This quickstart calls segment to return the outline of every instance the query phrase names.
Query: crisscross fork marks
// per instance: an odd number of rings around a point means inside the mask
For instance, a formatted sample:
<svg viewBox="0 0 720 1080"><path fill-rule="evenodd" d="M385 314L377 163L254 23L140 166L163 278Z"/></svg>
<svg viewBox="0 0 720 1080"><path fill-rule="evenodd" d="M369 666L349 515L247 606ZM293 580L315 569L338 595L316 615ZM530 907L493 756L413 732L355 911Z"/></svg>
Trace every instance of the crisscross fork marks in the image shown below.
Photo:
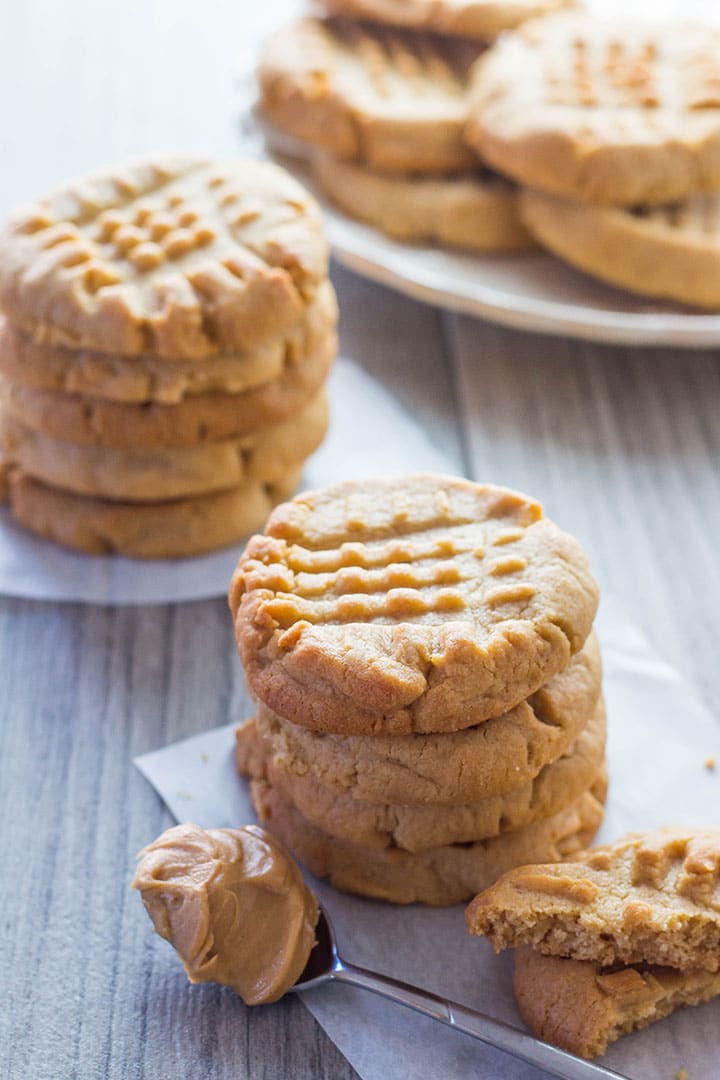
<svg viewBox="0 0 720 1080"><path fill-rule="evenodd" d="M426 33L409 34L403 31L377 27L370 28L357 23L337 18L327 21L331 34L360 61L366 72L374 92L381 98L390 98L400 93L405 96L410 94L418 98L437 94L439 89L449 96L460 98L466 94L469 69L479 53L479 48L467 42L449 40Z"/></svg>
<svg viewBox="0 0 720 1080"><path fill-rule="evenodd" d="M713 44L699 43L683 52L673 53L673 47L651 32L646 35L630 30L624 40L619 29L616 35L606 36L601 33L584 35L582 31L567 36L563 46L546 62L545 79L551 104L563 106L608 109L644 109L649 114L654 110L700 110L720 107L720 64ZM720 40L720 36L708 31L710 37Z"/></svg>
<svg viewBox="0 0 720 1080"><path fill-rule="evenodd" d="M551 102L558 105L596 107L633 107L658 108L661 103L657 79L657 46L652 40L624 42L618 38L596 42L577 34L568 44L568 53L548 65L547 76Z"/></svg>
<svg viewBox="0 0 720 1080"><path fill-rule="evenodd" d="M54 344L80 345L135 355L145 353L193 359L213 354L221 347L243 351L296 324L327 272L327 248L314 202L293 179L271 164L241 161L225 167L197 159L169 159L92 175L15 214L4 232L5 261L0 271L3 304L17 325Z"/></svg>
<svg viewBox="0 0 720 1080"><path fill-rule="evenodd" d="M249 562L245 574L246 588L271 588L276 594L264 604L264 610L282 630L301 620L314 624L405 621L432 615L473 619L473 606L484 603L489 609L530 602L537 590L529 581L508 580L528 569L528 559L507 549L522 538L523 530L509 530L491 521L481 523L453 522L441 528L433 522L412 523L412 530L402 539L343 544L339 548L314 551L275 540L262 541L250 554L259 557ZM501 554L493 559L493 547L500 546Z"/></svg>

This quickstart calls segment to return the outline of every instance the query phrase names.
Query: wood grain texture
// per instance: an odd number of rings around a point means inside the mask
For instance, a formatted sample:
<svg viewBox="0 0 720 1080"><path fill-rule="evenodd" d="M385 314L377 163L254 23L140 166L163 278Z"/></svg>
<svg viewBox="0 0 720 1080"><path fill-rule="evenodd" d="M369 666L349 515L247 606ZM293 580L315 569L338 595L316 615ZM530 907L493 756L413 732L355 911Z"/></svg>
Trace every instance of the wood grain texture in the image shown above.
<svg viewBox="0 0 720 1080"><path fill-rule="evenodd" d="M221 600L179 606L116 610L4 600L0 606L0 666L4 693L0 701L0 840L3 992L0 1013L0 1076L46 1080L70 1078L258 1077L348 1077L354 1074L299 1001L289 999L269 1009L247 1009L233 993L212 985L190 989L171 949L153 934L139 899L129 888L136 850L171 823L156 795L130 763L133 755L249 711L226 604Z"/></svg>
<svg viewBox="0 0 720 1080"><path fill-rule="evenodd" d="M231 993L209 986L189 989L169 947L153 935L138 899L128 889L136 851L170 822L156 796L130 764L133 755L248 714L249 706L224 599L165 608L111 609L34 603L0 599L0 925L0 1076L21 1080L193 1077L347 1079L355 1074L298 1000L250 1011ZM716 653L720 580L716 538L720 531L720 360L718 355L605 348L511 332L431 310L337 270L343 351L381 381L424 426L458 471L518 487L542 498L551 516L584 539L603 590L612 593L712 707L720 708ZM258 5L246 0L222 0L204 7L178 0L132 0L120 10L88 1L28 0L2 8L0 42L0 125L3 147L0 211L100 162L164 148L231 154L237 147L237 72L249 71L259 33L281 19L294 0ZM383 438L368 416L369 439Z"/></svg>

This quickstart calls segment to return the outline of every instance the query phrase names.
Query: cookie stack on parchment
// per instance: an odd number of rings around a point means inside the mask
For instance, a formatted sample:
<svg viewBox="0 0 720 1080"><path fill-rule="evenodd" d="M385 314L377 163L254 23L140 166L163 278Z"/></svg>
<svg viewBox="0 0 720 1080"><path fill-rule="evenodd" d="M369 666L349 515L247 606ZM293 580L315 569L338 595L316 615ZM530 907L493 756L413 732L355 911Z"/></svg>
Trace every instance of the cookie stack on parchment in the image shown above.
<svg viewBox="0 0 720 1080"><path fill-rule="evenodd" d="M586 846L600 825L605 794L605 722L598 648L592 630L598 594L579 543L544 517L538 502L505 489L442 476L420 475L398 479L352 482L299 496L274 510L264 533L248 542L229 593L239 649L258 714L238 730L238 768L252 779L252 797L260 817L312 871L342 889L399 903L449 904L467 899L511 867L533 861L560 861Z"/></svg>
<svg viewBox="0 0 720 1080"><path fill-rule="evenodd" d="M382 3L377 0L325 0L326 17L307 18L277 33L267 45L259 70L262 113L273 126L318 150L312 161L317 184L341 209L399 239L427 241L478 251L511 251L533 246L518 216L515 185L478 164L477 155L465 141L471 69L488 41L530 16L565 6L567 0L510 0L506 3L471 0L408 0L402 3Z"/></svg>
<svg viewBox="0 0 720 1080"><path fill-rule="evenodd" d="M324 384L336 352L336 300L327 276L327 249L315 203L297 182L272 164L240 161L213 163L195 158L140 162L85 178L16 213L0 234L0 448L4 492L15 518L28 528L72 548L93 553L115 552L136 557L171 557L195 555L236 543L262 524L274 504L294 490L304 461L324 437L328 418Z"/></svg>

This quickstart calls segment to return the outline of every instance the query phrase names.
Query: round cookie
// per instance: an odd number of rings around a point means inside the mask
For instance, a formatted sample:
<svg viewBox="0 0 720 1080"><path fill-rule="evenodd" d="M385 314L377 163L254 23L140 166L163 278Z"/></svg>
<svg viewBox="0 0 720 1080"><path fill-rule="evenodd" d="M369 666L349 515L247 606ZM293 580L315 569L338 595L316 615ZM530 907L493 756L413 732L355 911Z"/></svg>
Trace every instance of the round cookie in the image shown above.
<svg viewBox="0 0 720 1080"><path fill-rule="evenodd" d="M287 420L236 440L200 444L196 447L164 450L120 450L103 447L83 446L47 437L28 428L0 408L0 452L24 473L46 484L74 493L122 501L159 502L206 494L258 482L269 483L283 480L290 472L296 471L321 443L327 430L329 414L327 396L324 389L303 411Z"/></svg>
<svg viewBox="0 0 720 1080"><path fill-rule="evenodd" d="M576 267L609 283L640 294L720 310L720 195L699 195L676 204L654 207L619 208L594 206L527 190L521 196L522 213L529 229L543 246Z"/></svg>
<svg viewBox="0 0 720 1080"><path fill-rule="evenodd" d="M704 25L631 23L567 12L528 23L516 33L503 38L475 67L467 137L485 162L524 185L579 200L611 205L660 204L720 189L720 98L717 57L720 47L720 29Z"/></svg>
<svg viewBox="0 0 720 1080"><path fill-rule="evenodd" d="M565 755L596 714L601 688L601 663L594 635L565 671L555 676L537 693L502 716L454 733L430 734L347 736L317 733L280 719L260 704L256 719L260 734L272 743L274 766L288 774L309 777L339 795L382 806L387 804L459 806L515 791L531 783L544 767Z"/></svg>
<svg viewBox="0 0 720 1080"><path fill-rule="evenodd" d="M488 886L509 869L541 858L554 862L570 858L590 843L602 822L606 785L603 777L571 807L546 820L498 837L474 843L441 846L417 853L410 853L396 848L369 850L332 837L308 822L278 791L265 781L252 781L251 788L253 802L263 825L279 837L292 852L316 877L327 878L339 890L400 904L419 903L441 906L462 902Z"/></svg>
<svg viewBox="0 0 720 1080"><path fill-rule="evenodd" d="M215 163L193 158L170 158L134 163L85 177L14 213L0 233L0 306L11 321L42 343L100 350L111 354L196 359L252 349L290 329L302 316L327 274L328 255L316 203L294 179L273 164L254 161Z"/></svg>
<svg viewBox="0 0 720 1080"><path fill-rule="evenodd" d="M259 69L262 111L267 118L282 131L345 159L361 161L378 170L448 173L474 167L477 161L462 137L468 116L467 101L470 68L481 49L474 43L359 24L347 20L306 18L277 32L268 42Z"/></svg>
<svg viewBox="0 0 720 1080"><path fill-rule="evenodd" d="M229 597L240 653L252 694L281 717L317 731L370 735L458 731L511 709L563 669L588 637L597 606L597 589L580 544L544 517L539 503L509 490L450 477L423 475L350 482L302 495L275 510L262 535L251 538L234 574Z"/></svg>
<svg viewBox="0 0 720 1080"><path fill-rule="evenodd" d="M311 776L286 772L273 766L271 743L260 736L253 720L248 721L237 731L237 760L240 773L261 779L264 775L307 820L331 835L366 848L381 849L392 846L413 852L448 844L473 842L516 830L552 816L571 805L593 784L604 764L605 742L605 713L601 702L595 714L565 756L544 767L534 780L508 793L457 806L431 804L418 806L369 804L359 801L350 794L339 794Z"/></svg>
<svg viewBox="0 0 720 1080"><path fill-rule="evenodd" d="M447 177L384 174L325 154L317 154L313 164L314 177L325 194L347 214L377 227L389 236L404 241L433 242L443 245L482 252L523 250L535 246L519 217L516 188L495 174L478 172Z"/></svg>
<svg viewBox="0 0 720 1080"><path fill-rule="evenodd" d="M239 394L210 393L191 396L171 406L152 402L141 404L120 402L31 388L0 375L0 402L4 410L32 430L49 437L83 446L98 446L123 450L155 450L189 448L248 435L280 422L298 413L316 396L327 378L336 354L336 335L331 334L315 355L287 369L279 379Z"/></svg>
<svg viewBox="0 0 720 1080"><path fill-rule="evenodd" d="M141 405L152 400L162 404L177 404L187 397L205 394L239 394L282 378L286 371L324 352L328 342L333 341L337 315L337 303L332 285L326 281L319 288L315 299L308 304L303 319L284 334L259 345L250 352L222 355L201 360L168 360L145 356L131 357L117 356L86 349L75 350L36 342L0 316L0 369L12 382L38 389Z"/></svg>
<svg viewBox="0 0 720 1080"><path fill-rule="evenodd" d="M296 489L300 476L300 470L276 484L252 483L224 492L169 502L144 504L120 502L75 495L43 484L12 468L9 472L7 498L13 518L29 530L66 547L94 555L115 554L144 559L158 559L191 557L238 544L270 511L273 505Z"/></svg>
<svg viewBox="0 0 720 1080"><path fill-rule="evenodd" d="M481 40L493 39L501 32L515 28L527 19L573 5L576 0L323 0L323 7L331 12L401 27L427 30Z"/></svg>

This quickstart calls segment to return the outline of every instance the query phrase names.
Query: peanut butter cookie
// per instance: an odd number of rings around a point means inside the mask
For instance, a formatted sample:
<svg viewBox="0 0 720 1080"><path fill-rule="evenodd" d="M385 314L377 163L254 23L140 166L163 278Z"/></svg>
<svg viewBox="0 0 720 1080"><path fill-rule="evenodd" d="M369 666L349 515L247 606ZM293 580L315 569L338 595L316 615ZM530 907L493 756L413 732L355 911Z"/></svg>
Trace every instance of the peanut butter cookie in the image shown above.
<svg viewBox="0 0 720 1080"><path fill-rule="evenodd" d="M176 404L188 397L207 394L239 394L279 380L292 368L302 368L306 362L326 353L329 344L335 340L337 304L332 286L327 282L319 287L316 298L308 304L304 318L285 334L276 337L248 352L223 354L200 360L169 360L143 356L124 357L86 349L71 349L36 342L0 316L0 370L9 380L32 388L126 403L143 404L153 401L162 404Z"/></svg>
<svg viewBox="0 0 720 1080"><path fill-rule="evenodd" d="M0 233L0 305L10 321L41 343L99 350L112 354L196 359L249 350L289 330L301 319L327 273L327 250L316 205L302 187L284 171L268 163L249 161L214 163L189 157L136 163L88 176L15 213Z"/></svg>
<svg viewBox="0 0 720 1080"><path fill-rule="evenodd" d="M595 717L599 706L601 676L599 653L593 636L564 672L554 677L532 697L503 715L460 731L435 734L379 735L357 736L314 732L279 718L260 704L256 720L261 735L272 742L274 766L291 775L309 776L336 793L381 806L390 803L406 805L462 805L505 794L528 785L544 767L564 755Z"/></svg>
<svg viewBox="0 0 720 1080"><path fill-rule="evenodd" d="M195 447L162 450L122 449L78 445L39 434L0 409L0 451L25 474L49 485L78 494L124 501L161 502L235 488L257 482L270 483L281 481L291 472L296 472L322 442L328 426L328 405L325 391L321 393L296 416L239 439L199 444Z"/></svg>
<svg viewBox="0 0 720 1080"><path fill-rule="evenodd" d="M699 195L670 205L623 208L594 206L527 190L521 196L522 215L528 227L540 244L569 263L611 284L628 289L636 293L713 309L720 309L720 195Z"/></svg>
<svg viewBox="0 0 720 1080"><path fill-rule="evenodd" d="M468 727L513 708L566 666L588 637L597 606L597 589L580 544L545 518L538 502L505 489L444 476L417 475L394 479L351 482L303 495L275 510L262 535L251 538L231 583L230 602L241 657L252 693L279 716L317 731L370 735L452 731Z"/></svg>
<svg viewBox="0 0 720 1080"><path fill-rule="evenodd" d="M300 364L289 367L278 379L238 394L204 393L188 397L176 404L128 403L34 388L14 382L0 373L0 403L5 411L28 428L48 437L90 447L95 446L127 450L155 450L190 448L248 435L285 420L302 410L316 397L328 375L336 354L336 338L331 333L317 353Z"/></svg>
<svg viewBox="0 0 720 1080"><path fill-rule="evenodd" d="M350 793L340 794L311 775L284 771L273 764L272 744L259 734L254 720L247 721L237 732L237 760L240 774L256 778L265 776L294 805L304 818L331 835L362 847L380 849L392 846L413 852L448 844L473 842L494 837L551 817L573 804L597 779L603 766L605 745L605 714L600 705L595 715L565 756L543 768L535 780L509 792L462 805L447 806L435 803L423 805L373 804L360 801Z"/></svg>
<svg viewBox="0 0 720 1080"><path fill-rule="evenodd" d="M345 159L361 161L379 170L447 173L474 167L474 152L463 142L463 130L468 117L467 100L470 68L481 48L470 42L365 25L342 19L306 19L279 31L267 44L259 71L262 110L268 119L283 131Z"/></svg>
<svg viewBox="0 0 720 1080"><path fill-rule="evenodd" d="M516 187L490 171L439 177L404 174L393 176L319 153L314 160L314 177L324 193L348 215L375 226L391 237L404 241L432 242L447 246L484 252L524 250L534 245L530 235L520 220Z"/></svg>
<svg viewBox="0 0 720 1080"><path fill-rule="evenodd" d="M575 805L550 819L498 837L470 844L446 845L415 853L393 848L370 850L332 837L307 821L280 792L265 781L252 781L251 788L253 802L263 824L278 836L312 873L321 878L329 878L332 885L340 890L401 904L419 902L438 907L463 901L479 888L485 888L509 868L525 863L542 852L551 860L568 859L588 844L601 824L605 794L604 782L598 781L594 791L585 793Z"/></svg>
<svg viewBox="0 0 720 1080"><path fill-rule="evenodd" d="M484 161L526 186L584 201L614 205L661 204L720 189L720 31L707 25L636 24L579 13L564 13L527 23L517 33L504 37L475 67L467 137Z"/></svg>
<svg viewBox="0 0 720 1080"><path fill-rule="evenodd" d="M237 544L265 518L274 504L291 493L299 482L299 471L276 484L251 483L223 492L166 502L144 503L118 502L68 493L35 480L16 469L10 469L7 495L13 518L27 529L68 548L94 555L115 554L144 559L182 558L199 555Z"/></svg>
<svg viewBox="0 0 720 1080"><path fill-rule="evenodd" d="M666 967L643 965L604 969L598 964L542 955L526 946L517 950L515 958L514 993L522 1017L535 1036L585 1058L593 1058L604 1053L608 1045L629 1032L643 1028L667 1016L679 1007L696 1005L720 994L720 974L701 970L682 972Z"/></svg>
<svg viewBox="0 0 720 1080"><path fill-rule="evenodd" d="M496 949L529 944L543 953L596 962L602 965L648 963L688 970L720 971L720 830L665 829L631 834L617 843L592 849L564 867L529 865L509 873L471 903L466 914L469 932L488 937Z"/></svg>

